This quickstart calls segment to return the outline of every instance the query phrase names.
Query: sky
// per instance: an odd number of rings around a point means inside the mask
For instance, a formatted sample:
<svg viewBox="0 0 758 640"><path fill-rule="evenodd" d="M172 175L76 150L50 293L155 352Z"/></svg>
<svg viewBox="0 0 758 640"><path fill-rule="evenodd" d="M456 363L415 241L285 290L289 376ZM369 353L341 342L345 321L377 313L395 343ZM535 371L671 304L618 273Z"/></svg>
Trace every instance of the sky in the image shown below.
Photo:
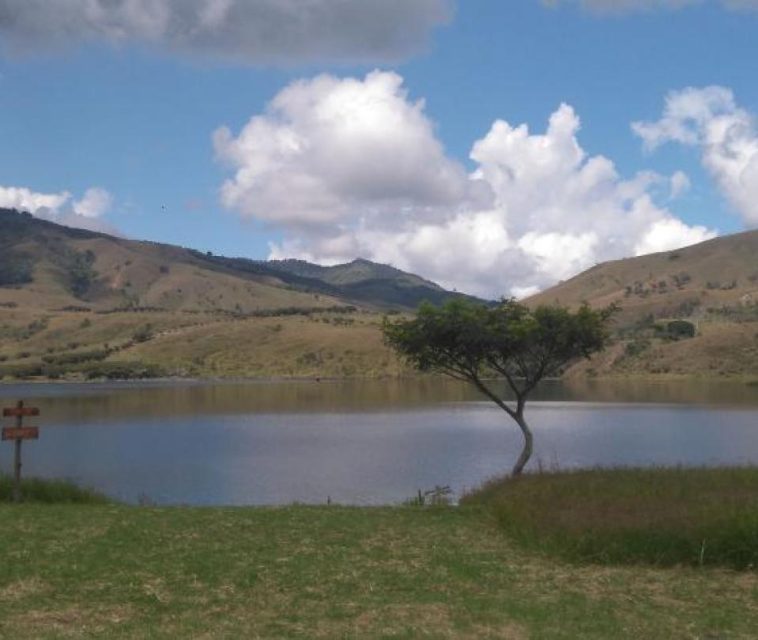
<svg viewBox="0 0 758 640"><path fill-rule="evenodd" d="M528 295L604 261L681 247L721 235L758 227L758 0L215 0L0 0L0 206L17 208L65 224L252 259L301 258L329 265L363 257L417 273L449 288L491 298Z"/></svg>

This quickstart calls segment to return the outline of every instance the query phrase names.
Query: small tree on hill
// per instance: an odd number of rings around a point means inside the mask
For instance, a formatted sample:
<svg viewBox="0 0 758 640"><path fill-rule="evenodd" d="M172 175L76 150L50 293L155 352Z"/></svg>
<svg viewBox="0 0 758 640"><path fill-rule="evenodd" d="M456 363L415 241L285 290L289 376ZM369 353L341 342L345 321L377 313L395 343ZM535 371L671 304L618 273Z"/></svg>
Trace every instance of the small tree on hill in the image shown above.
<svg viewBox="0 0 758 640"><path fill-rule="evenodd" d="M569 362L604 349L609 336L608 324L616 306L597 311L584 304L574 313L563 307L542 306L533 310L512 300L505 300L493 307L461 300L453 300L438 308L425 302L414 319L391 322L385 318L383 328L386 342L402 357L419 370L440 372L457 379L468 381L509 415L518 425L524 437L523 449L512 471L514 476L520 475L532 454L533 436L524 416L527 398L541 380L559 373ZM493 377L503 379L516 398L509 404L496 389Z"/></svg>

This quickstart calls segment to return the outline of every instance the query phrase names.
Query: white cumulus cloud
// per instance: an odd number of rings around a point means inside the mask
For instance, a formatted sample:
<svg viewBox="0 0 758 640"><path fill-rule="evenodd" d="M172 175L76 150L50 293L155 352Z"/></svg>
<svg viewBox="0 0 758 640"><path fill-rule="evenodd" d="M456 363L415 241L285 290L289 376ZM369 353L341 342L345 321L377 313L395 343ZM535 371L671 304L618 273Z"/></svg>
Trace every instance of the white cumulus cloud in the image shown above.
<svg viewBox="0 0 758 640"><path fill-rule="evenodd" d="M364 80L350 79L341 80L329 75L321 75L312 80L296 82L276 95L265 114L253 117L236 138L226 126L215 131L214 142L217 157L237 169L235 175L222 186L222 200L225 205L261 219L301 226L335 224L352 218L357 210L373 209L373 217L396 216L410 206L415 220L424 206L435 213L445 205L456 205L466 198L471 185L463 168L447 157L423 111L423 101L409 102L401 77L394 73L371 72Z"/></svg>
<svg viewBox="0 0 758 640"><path fill-rule="evenodd" d="M583 8L595 13L606 14L610 13L615 14L656 10L675 10L708 2L717 2L727 9L735 11L746 11L758 9L758 0L541 0L542 4L552 7L564 4L579 4Z"/></svg>
<svg viewBox="0 0 758 640"><path fill-rule="evenodd" d="M0 38L12 49L24 51L96 41L112 43L140 43L172 51L211 55L254 63L276 63L311 62L315 59L337 61L376 61L402 58L424 46L432 29L448 20L452 12L452 0L54 0L0 0Z"/></svg>
<svg viewBox="0 0 758 640"><path fill-rule="evenodd" d="M112 204L112 198L109 192L102 188L94 187L86 190L82 199L74 202L72 207L74 212L79 215L89 218L97 218L101 216L109 210Z"/></svg>
<svg viewBox="0 0 758 640"><path fill-rule="evenodd" d="M475 169L469 172L446 154L420 100L410 100L400 75L376 71L362 79L325 76L295 82L276 95L265 112L252 117L237 135L224 126L213 134L217 157L233 171L219 191L224 206L279 227L284 233L284 240L271 246L271 258L298 257L323 263L346 261L361 256L422 274L448 287L485 296L524 295L550 285L600 261L636 254L643 250L666 250L713 237L711 229L687 226L653 198L661 184L678 193L686 187L684 174L666 177L647 171L624 179L609 158L588 155L578 141L580 118L569 105L561 105L550 117L545 133L532 133L527 126L497 120L469 153Z"/></svg>
<svg viewBox="0 0 758 640"><path fill-rule="evenodd" d="M686 193L691 187L691 182L688 176L683 171L677 171L670 177L670 198L675 199Z"/></svg>
<svg viewBox="0 0 758 640"><path fill-rule="evenodd" d="M71 195L68 191L49 194L35 192L28 188L24 187L6 187L0 186L0 207L33 213L49 211L55 212L61 209L66 203L70 201Z"/></svg>
<svg viewBox="0 0 758 640"><path fill-rule="evenodd" d="M703 165L715 181L721 191L750 226L758 226L758 134L753 116L747 111L737 105L732 91L723 87L712 86L703 88L688 88L670 93L666 99L662 117L656 122L637 122L632 125L633 129L642 139L646 148L651 151L668 141L699 148Z"/></svg>
<svg viewBox="0 0 758 640"><path fill-rule="evenodd" d="M40 193L25 187L8 187L0 186L0 208L14 209L30 213L37 217L69 226L109 232L113 232L112 228L100 219L110 208L112 204L112 197L108 191L99 187L94 187L87 189L81 199L75 199L69 191L63 191L56 193Z"/></svg>

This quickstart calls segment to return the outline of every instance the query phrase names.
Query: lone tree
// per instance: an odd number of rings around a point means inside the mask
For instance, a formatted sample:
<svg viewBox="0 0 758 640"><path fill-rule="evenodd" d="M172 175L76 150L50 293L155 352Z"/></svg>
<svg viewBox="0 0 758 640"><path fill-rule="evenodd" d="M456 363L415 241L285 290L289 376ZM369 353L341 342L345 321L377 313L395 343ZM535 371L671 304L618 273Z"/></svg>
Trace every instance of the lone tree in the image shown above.
<svg viewBox="0 0 758 640"><path fill-rule="evenodd" d="M531 456L533 448L533 436L524 416L527 398L543 378L557 374L570 362L602 350L607 343L609 319L617 309L614 305L602 310L593 310L585 304L575 312L556 306L542 306L533 310L512 300L504 300L493 307L461 300L453 300L440 307L425 303L421 305L415 319L392 321L385 318L383 326L385 341L407 361L421 371L436 371L473 384L477 389L494 402L517 423L524 437L523 449L512 471L513 476L520 475ZM510 404L495 389L495 378L503 379L516 398Z"/></svg>

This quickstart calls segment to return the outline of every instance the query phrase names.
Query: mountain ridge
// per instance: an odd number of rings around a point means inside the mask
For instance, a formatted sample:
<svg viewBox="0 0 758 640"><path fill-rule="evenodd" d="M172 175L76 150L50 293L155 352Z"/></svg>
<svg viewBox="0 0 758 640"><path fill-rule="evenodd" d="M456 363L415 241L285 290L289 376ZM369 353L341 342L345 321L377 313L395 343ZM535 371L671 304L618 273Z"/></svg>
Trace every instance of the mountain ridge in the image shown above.
<svg viewBox="0 0 758 640"><path fill-rule="evenodd" d="M0 288L10 286L31 289L38 304L47 297L55 301L53 306L69 306L84 302L95 307L150 306L169 309L190 308L244 312L259 310L266 306L355 304L378 310L412 310L423 300L439 303L452 297L469 297L445 290L438 285L413 274L360 258L343 265L325 266L299 261L268 261L220 256L166 243L119 238L105 233L68 227L13 210L0 209L0 244L4 257L0 257ZM204 280L214 280L212 288Z"/></svg>

